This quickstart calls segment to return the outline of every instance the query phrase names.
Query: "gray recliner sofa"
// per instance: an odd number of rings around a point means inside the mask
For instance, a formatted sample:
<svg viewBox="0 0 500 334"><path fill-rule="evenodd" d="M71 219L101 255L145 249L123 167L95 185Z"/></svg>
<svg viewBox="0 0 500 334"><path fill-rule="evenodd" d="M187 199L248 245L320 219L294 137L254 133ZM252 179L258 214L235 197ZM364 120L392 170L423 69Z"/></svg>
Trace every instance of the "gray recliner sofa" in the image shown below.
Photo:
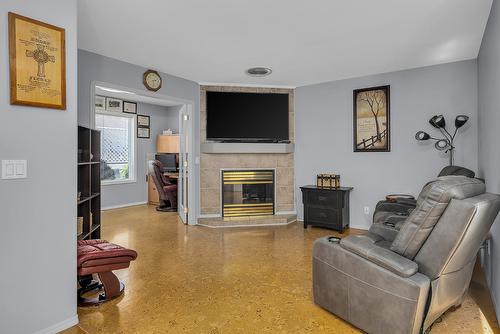
<svg viewBox="0 0 500 334"><path fill-rule="evenodd" d="M342 239L324 237L315 242L313 252L313 293L315 303L368 333L421 333L430 327L435 320L451 307L460 305L468 288L478 250L500 209L500 195L485 193L485 184L479 180L462 176L444 176L426 184L417 199L417 205L403 224L397 234L389 233L385 234L378 229L370 231L363 235L352 235Z"/></svg>

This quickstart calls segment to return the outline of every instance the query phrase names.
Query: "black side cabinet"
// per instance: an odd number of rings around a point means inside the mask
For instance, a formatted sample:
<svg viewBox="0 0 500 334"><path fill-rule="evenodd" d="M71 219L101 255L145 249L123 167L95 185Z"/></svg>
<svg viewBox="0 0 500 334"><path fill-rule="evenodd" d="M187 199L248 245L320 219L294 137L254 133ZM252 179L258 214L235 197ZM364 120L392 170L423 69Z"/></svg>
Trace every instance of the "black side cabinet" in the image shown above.
<svg viewBox="0 0 500 334"><path fill-rule="evenodd" d="M300 188L302 192L304 211L304 229L309 225L332 229L343 233L344 229L349 228L349 197L352 187L326 188L322 188L314 186L305 186Z"/></svg>

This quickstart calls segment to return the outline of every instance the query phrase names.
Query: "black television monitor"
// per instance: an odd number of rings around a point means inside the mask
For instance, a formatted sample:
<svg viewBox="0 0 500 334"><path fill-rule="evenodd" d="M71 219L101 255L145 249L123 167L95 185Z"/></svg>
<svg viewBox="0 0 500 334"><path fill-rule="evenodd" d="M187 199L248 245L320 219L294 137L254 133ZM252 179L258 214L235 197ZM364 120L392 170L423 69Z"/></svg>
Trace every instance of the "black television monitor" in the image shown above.
<svg viewBox="0 0 500 334"><path fill-rule="evenodd" d="M207 139L217 141L258 141L285 142L289 140L289 106L288 102L289 98L289 94L267 93L216 92L208 91L206 97L207 127Z"/></svg>
<svg viewBox="0 0 500 334"><path fill-rule="evenodd" d="M164 153L166 154L157 154L155 155L155 159L159 161L163 164L164 170L164 172L173 172L177 171L177 169L176 154Z"/></svg>

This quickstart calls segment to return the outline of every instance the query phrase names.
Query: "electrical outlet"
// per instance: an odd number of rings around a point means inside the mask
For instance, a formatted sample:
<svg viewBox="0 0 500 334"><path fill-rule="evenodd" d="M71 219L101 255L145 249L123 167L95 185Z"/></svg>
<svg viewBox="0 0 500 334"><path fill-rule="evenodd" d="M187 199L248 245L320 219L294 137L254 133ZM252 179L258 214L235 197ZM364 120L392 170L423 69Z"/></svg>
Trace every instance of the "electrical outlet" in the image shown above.
<svg viewBox="0 0 500 334"><path fill-rule="evenodd" d="M364 213L365 215L369 215L370 213L370 208L367 206L365 206L364 209Z"/></svg>

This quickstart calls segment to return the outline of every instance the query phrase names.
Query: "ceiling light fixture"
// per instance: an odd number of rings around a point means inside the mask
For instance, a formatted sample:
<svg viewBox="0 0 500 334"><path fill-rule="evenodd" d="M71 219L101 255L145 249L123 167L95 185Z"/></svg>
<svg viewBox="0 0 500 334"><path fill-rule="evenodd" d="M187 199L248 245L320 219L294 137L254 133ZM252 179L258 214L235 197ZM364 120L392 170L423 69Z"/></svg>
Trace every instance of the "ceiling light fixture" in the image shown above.
<svg viewBox="0 0 500 334"><path fill-rule="evenodd" d="M257 77L262 77L270 75L272 72L273 71L269 68L263 67L254 67L247 69L245 72L247 75Z"/></svg>

